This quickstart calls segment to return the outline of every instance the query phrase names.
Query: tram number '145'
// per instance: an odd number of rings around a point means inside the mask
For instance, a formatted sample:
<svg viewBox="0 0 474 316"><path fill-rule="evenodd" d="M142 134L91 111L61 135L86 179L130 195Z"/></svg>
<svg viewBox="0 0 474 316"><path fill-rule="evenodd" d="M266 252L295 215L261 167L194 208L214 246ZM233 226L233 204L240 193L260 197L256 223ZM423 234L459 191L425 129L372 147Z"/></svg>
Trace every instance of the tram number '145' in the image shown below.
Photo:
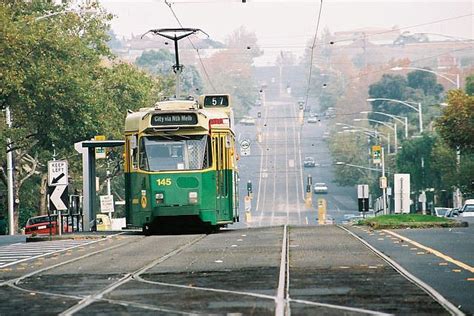
<svg viewBox="0 0 474 316"><path fill-rule="evenodd" d="M162 179L157 179L157 185L160 186L170 186L172 182L170 178L164 178Z"/></svg>

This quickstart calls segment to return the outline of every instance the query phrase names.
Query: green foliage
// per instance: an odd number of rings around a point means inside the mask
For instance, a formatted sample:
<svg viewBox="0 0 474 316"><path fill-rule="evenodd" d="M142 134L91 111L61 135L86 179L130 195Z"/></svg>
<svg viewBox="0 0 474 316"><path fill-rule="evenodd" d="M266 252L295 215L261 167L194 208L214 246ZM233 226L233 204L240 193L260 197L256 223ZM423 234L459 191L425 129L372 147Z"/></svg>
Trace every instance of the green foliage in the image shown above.
<svg viewBox="0 0 474 316"><path fill-rule="evenodd" d="M401 173L409 173L411 176L412 190L420 190L429 187L436 186L439 182L440 175L438 170L432 167L432 151L437 138L433 135L427 134L423 134L422 138L416 138L404 141L402 144L402 148L398 153L396 159L397 171Z"/></svg>
<svg viewBox="0 0 474 316"><path fill-rule="evenodd" d="M453 149L459 149L463 152L472 152L474 149L474 96L467 95L461 90L452 90L448 92L447 101L448 105L443 110L442 116L436 121L437 130L446 143Z"/></svg>
<svg viewBox="0 0 474 316"><path fill-rule="evenodd" d="M465 88L466 94L468 94L470 96L474 96L474 74L469 76L466 79Z"/></svg>
<svg viewBox="0 0 474 316"><path fill-rule="evenodd" d="M107 45L110 38L108 34L111 16L97 7L96 14L66 12L64 7L38 0L29 2L19 1L9 1L0 5L0 18L2 25L0 36L0 72L2 76L0 103L2 109L8 106L12 112L13 124L11 129L6 128L4 119L0 121L0 146L5 149L7 136L11 139L14 147L14 184L15 200L22 203L15 202L15 217L21 223L33 213L37 213L40 207L41 194L39 190L42 178L46 171L47 161L51 159L53 143L60 159L67 158L70 164L69 170L76 188L80 185L80 159L72 148L74 142L85 140L102 133L110 138L121 138L126 110L149 106L157 100L159 91L169 91L172 83L160 77L152 78L131 65L108 62L112 57ZM0 152L0 179L6 183L5 150Z"/></svg>
<svg viewBox="0 0 474 316"><path fill-rule="evenodd" d="M431 95L439 98L440 93L444 90L442 85L437 83L437 79L435 74L424 71L416 70L407 74L408 86L414 89L421 89L425 95Z"/></svg>
<svg viewBox="0 0 474 316"><path fill-rule="evenodd" d="M330 143L330 148L332 155L334 161L365 167L369 167L367 164L368 158L367 147L363 145L366 141L365 137L360 135L346 134L337 134L333 136ZM351 166L337 165L335 168L335 182L343 186L354 185L364 183L370 183L375 181L374 179L377 175L377 171L366 170Z"/></svg>

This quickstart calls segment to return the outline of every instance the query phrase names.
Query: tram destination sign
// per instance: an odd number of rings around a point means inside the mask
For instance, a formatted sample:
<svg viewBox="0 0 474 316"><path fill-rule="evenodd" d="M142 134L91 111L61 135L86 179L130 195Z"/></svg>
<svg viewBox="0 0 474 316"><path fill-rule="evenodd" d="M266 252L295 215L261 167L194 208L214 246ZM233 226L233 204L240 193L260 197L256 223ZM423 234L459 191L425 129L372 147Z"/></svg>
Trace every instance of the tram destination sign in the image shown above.
<svg viewBox="0 0 474 316"><path fill-rule="evenodd" d="M151 126L159 126L180 125L196 125L198 122L197 113L160 113L158 114L153 114L151 117Z"/></svg>

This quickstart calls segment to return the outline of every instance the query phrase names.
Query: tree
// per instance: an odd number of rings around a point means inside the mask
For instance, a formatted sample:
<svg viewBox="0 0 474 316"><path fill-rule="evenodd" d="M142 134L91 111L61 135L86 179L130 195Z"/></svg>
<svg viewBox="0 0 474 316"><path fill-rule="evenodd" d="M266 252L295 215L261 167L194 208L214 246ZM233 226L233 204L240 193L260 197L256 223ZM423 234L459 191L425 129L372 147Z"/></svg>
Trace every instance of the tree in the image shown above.
<svg viewBox="0 0 474 316"><path fill-rule="evenodd" d="M165 49L161 49L158 51L146 51L134 62L140 67L147 70L150 73L156 76L164 77L175 80L172 72L173 66L175 63L175 56ZM196 91L201 91L203 86L202 80L199 73L194 65L185 65L180 76L182 91L188 94L195 94Z"/></svg>
<svg viewBox="0 0 474 316"><path fill-rule="evenodd" d="M461 90L449 90L447 97L447 101L448 105L443 110L442 116L436 120L436 126L437 130L446 143L453 149L458 150L471 152L474 148L474 96L467 95Z"/></svg>
<svg viewBox="0 0 474 316"><path fill-rule="evenodd" d="M431 158L434 145L436 141L436 136L428 134L423 134L422 138L416 138L404 141L402 144L402 148L396 157L397 171L401 173L409 173L411 176L412 190L422 190L440 183L440 174L437 169L433 168Z"/></svg>
<svg viewBox="0 0 474 316"><path fill-rule="evenodd" d="M474 96L474 73L466 78L465 88L466 94L468 94L470 96Z"/></svg>
<svg viewBox="0 0 474 316"><path fill-rule="evenodd" d="M436 99L439 99L440 93L444 90L441 84L437 83L437 79L435 74L428 72L419 70L415 70L407 74L407 78L408 86L414 89L421 89L424 93L424 95L430 95L435 96Z"/></svg>
<svg viewBox="0 0 474 316"><path fill-rule="evenodd" d="M369 94L370 98L383 98L399 100L407 100L407 86L408 84L406 78L400 75L384 74L380 81L369 86ZM386 101L381 101L377 100L377 101L372 102L372 107L373 111L388 113L396 115L405 114L411 110L405 106L401 105L397 105L392 102ZM386 118L384 119L378 118L378 120L386 120Z"/></svg>
<svg viewBox="0 0 474 316"><path fill-rule="evenodd" d="M12 113L13 125L11 129L7 129L3 119L0 123L0 147L6 149L6 139L11 138L14 161L14 205L15 227L18 227L18 221L21 210L44 209L44 198L38 203L38 193L30 194L34 189L45 195L46 161L50 160L53 144L59 158L78 158L71 150L72 144L99 134L118 136L123 125L123 119L126 108L135 108L147 104L156 96L157 87L165 83L152 80L141 72L128 65L107 66L106 59L112 57L107 45L108 20L112 17L100 11L94 15L63 12L65 8L42 1L11 1L0 6L0 19L3 23L0 38L0 70L3 79L0 94L0 104L2 108L9 107ZM1 150L0 155L0 180L6 185L5 151ZM51 12L58 12L55 15L37 20L34 18ZM78 164L72 159L70 170L73 176Z"/></svg>

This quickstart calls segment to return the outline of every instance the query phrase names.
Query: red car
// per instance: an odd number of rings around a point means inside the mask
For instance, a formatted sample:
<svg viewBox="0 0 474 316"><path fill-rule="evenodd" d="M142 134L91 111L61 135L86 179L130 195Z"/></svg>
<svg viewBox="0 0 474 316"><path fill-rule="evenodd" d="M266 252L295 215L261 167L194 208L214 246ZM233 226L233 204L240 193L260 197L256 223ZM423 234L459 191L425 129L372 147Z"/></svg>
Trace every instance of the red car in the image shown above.
<svg viewBox="0 0 474 316"><path fill-rule="evenodd" d="M30 218L28 220L25 227L25 234L49 235L51 230L52 235L58 234L58 228L57 215L51 215L51 220L47 214L42 216L38 216ZM69 231L67 224L63 229L63 231Z"/></svg>

